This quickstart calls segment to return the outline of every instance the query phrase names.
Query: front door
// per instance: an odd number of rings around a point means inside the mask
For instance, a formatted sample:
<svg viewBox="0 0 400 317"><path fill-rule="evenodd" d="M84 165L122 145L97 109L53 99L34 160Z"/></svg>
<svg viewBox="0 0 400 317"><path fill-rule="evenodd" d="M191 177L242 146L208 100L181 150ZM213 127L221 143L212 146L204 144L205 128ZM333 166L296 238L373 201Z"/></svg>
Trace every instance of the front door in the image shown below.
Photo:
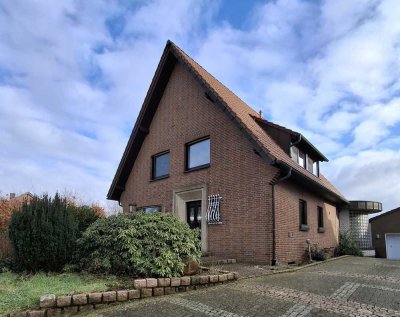
<svg viewBox="0 0 400 317"><path fill-rule="evenodd" d="M191 229L193 229L197 228L201 229L201 222L202 218L201 211L201 200L197 200L199 201L191 201L186 203L187 222Z"/></svg>

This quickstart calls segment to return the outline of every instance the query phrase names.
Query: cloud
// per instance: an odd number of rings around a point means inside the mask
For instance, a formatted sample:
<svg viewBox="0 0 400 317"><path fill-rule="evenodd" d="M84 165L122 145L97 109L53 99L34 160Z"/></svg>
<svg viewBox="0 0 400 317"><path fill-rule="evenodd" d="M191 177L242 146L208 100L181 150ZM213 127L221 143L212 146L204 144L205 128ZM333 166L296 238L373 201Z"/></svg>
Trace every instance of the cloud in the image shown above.
<svg viewBox="0 0 400 317"><path fill-rule="evenodd" d="M400 186L394 181L399 160L400 96L400 8L395 0L325 1L281 0L255 4L252 10L241 15L246 23L230 23L228 19L218 21L218 12L228 5L228 1L154 1L127 2L46 1L38 2L14 1L0 4L0 176L2 180L0 188L3 192L30 190L36 192L70 189L84 194L90 199L103 201L144 98L167 39L172 39L213 74L257 110L263 109L266 118L301 132L332 160L321 169L348 198L380 200L389 207L399 203L396 192L400 192ZM390 190L380 190L376 183L385 188L379 166L390 184Z"/></svg>

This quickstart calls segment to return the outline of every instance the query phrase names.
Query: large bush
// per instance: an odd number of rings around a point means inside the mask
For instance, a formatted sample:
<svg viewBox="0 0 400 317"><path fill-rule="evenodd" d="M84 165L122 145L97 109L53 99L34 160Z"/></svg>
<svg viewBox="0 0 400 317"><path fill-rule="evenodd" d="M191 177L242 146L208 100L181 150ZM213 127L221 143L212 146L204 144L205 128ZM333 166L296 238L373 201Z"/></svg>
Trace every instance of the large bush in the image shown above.
<svg viewBox="0 0 400 317"><path fill-rule="evenodd" d="M126 274L140 276L172 277L181 275L187 259L199 261L200 255L200 245L199 234L197 230L191 230L188 225L182 222L172 214L154 213L149 214L141 213L125 214L101 219L90 225L78 242L79 251L78 256L81 269L96 273Z"/></svg>
<svg viewBox="0 0 400 317"><path fill-rule="evenodd" d="M346 255L363 256L362 252L360 248L349 232L345 232L347 233L341 233L339 237L339 244L335 250L335 255L337 256Z"/></svg>
<svg viewBox="0 0 400 317"><path fill-rule="evenodd" d="M50 197L46 195L42 197L34 196L30 202L25 202L20 209L12 214L11 221L9 227L9 236L14 250L15 264L14 268L18 270L37 271L60 271L64 266L72 260L76 247L76 241L80 234L80 230L84 230L92 222L98 219L98 216L93 216L87 208L73 206L69 204L67 199L56 194L54 198Z"/></svg>

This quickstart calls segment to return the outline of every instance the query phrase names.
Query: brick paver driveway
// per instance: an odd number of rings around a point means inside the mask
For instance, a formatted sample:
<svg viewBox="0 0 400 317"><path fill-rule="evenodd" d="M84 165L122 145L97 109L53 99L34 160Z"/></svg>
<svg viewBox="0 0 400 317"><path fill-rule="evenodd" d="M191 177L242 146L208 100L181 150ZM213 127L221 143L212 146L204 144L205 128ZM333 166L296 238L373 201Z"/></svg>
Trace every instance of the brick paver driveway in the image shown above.
<svg viewBox="0 0 400 317"><path fill-rule="evenodd" d="M121 306L115 306L93 312L88 316L105 316L109 317L130 316L225 316L235 317L240 316L380 316L400 316L400 261L390 261L379 259L349 257L312 267L292 273L279 274L249 279L191 292L143 300Z"/></svg>

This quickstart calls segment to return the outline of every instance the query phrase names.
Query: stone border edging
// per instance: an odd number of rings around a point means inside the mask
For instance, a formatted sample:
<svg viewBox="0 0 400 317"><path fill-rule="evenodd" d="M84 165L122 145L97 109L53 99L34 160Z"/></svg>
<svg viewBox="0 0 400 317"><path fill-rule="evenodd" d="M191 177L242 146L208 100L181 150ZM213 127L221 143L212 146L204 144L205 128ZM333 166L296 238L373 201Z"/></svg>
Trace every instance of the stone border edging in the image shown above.
<svg viewBox="0 0 400 317"><path fill-rule="evenodd" d="M65 295L58 296L51 294L41 296L39 302L39 309L14 312L6 316L12 317L50 317L64 313L71 314L101 308L121 302L125 302L133 300L138 300L143 298L168 295L207 287L221 284L239 279L239 273L220 270L216 270L217 274L205 275L186 276L174 278L156 278L136 279L133 281L134 289L124 290L97 292L81 294ZM210 268L200 267L202 272L210 272Z"/></svg>
<svg viewBox="0 0 400 317"><path fill-rule="evenodd" d="M323 264L329 262L337 260L348 257L351 257L351 255L344 255L342 256L334 257L327 259L323 261L319 261L311 263L302 266L281 270L274 270L257 275L243 276L238 278L238 280L253 278L265 276L272 275L276 274L289 273L305 269L306 268Z"/></svg>

